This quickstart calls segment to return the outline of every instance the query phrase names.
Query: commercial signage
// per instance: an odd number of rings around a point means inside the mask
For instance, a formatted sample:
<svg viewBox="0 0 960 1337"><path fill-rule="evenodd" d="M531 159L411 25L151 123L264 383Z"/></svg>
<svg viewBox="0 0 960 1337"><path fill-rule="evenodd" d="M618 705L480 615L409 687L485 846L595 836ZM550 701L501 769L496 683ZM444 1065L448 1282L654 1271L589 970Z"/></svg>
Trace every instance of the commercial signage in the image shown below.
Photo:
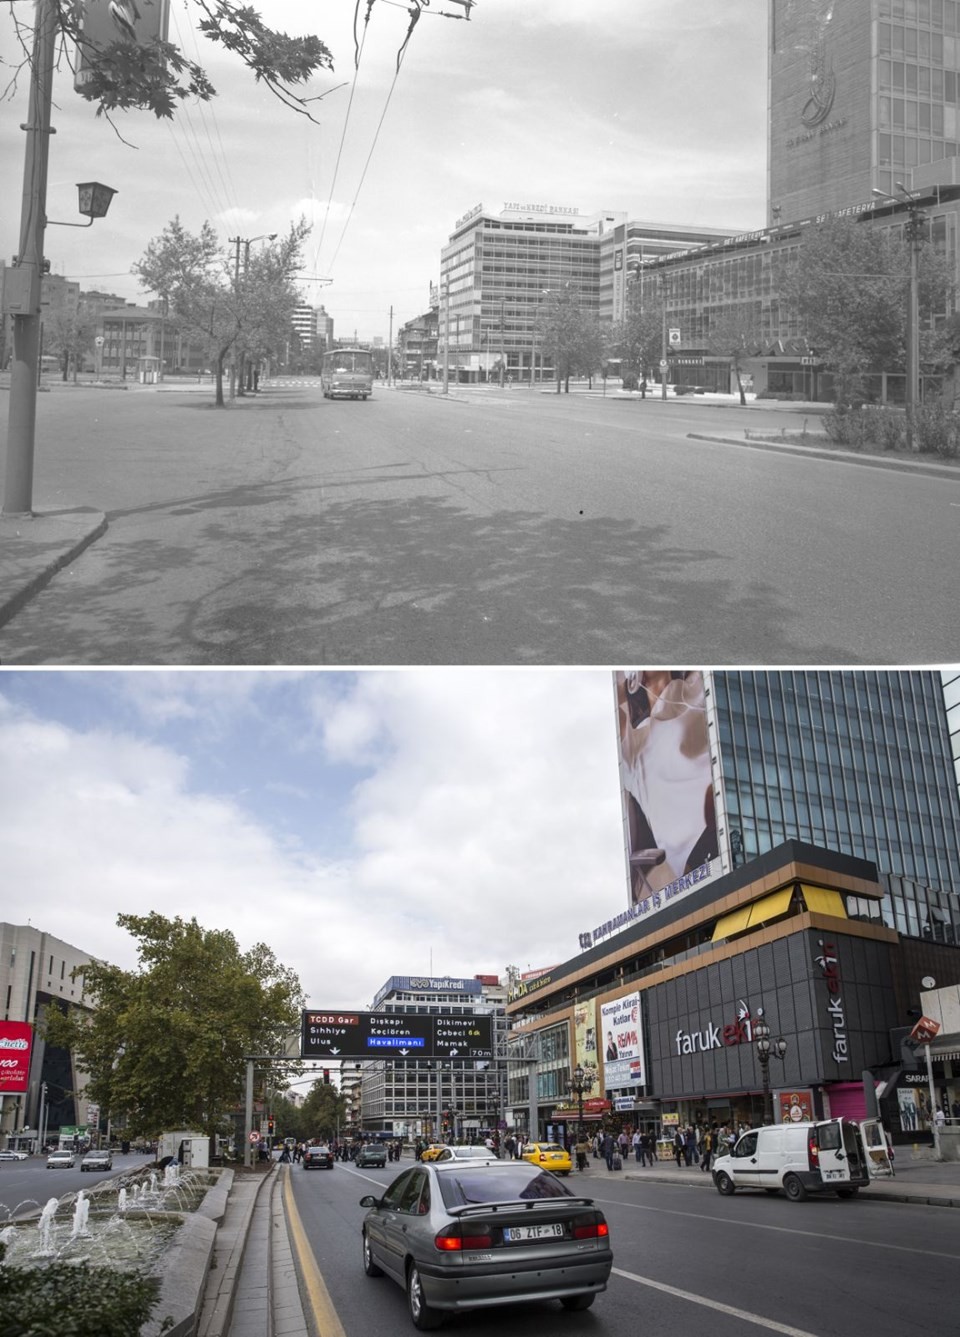
<svg viewBox="0 0 960 1337"><path fill-rule="evenodd" d="M28 1090L29 1067L32 1038L32 1027L29 1023L6 1021L0 1021L0 1093L22 1093Z"/></svg>
<svg viewBox="0 0 960 1337"><path fill-rule="evenodd" d="M741 999L738 1004L736 1018L726 1023L709 1022L707 1026L697 1031L686 1031L682 1028L677 1031L674 1041L678 1057L728 1046L750 1043L753 1039L751 1010Z"/></svg>
<svg viewBox="0 0 960 1337"><path fill-rule="evenodd" d="M580 947L585 950L601 939L607 937L639 919L657 911L665 904L690 892L699 884L711 880L722 872L721 860L717 858L690 871L658 891L653 891L625 911L613 917L591 931L579 935Z"/></svg>
<svg viewBox="0 0 960 1337"><path fill-rule="evenodd" d="M375 995L374 1006L378 1005L388 994L404 992L432 993L481 994L483 986L479 978L429 977L422 976L404 977L393 976L389 979Z"/></svg>
<svg viewBox="0 0 960 1337"><path fill-rule="evenodd" d="M475 206L470 210L456 220L455 228L458 228L465 223L475 217L482 212L482 203Z"/></svg>
<svg viewBox="0 0 960 1337"><path fill-rule="evenodd" d="M579 208L533 203L504 202L504 211L517 211L527 213L574 215L579 214Z"/></svg>
<svg viewBox="0 0 960 1337"><path fill-rule="evenodd" d="M75 89L80 90L92 79L91 56L106 49L118 41L144 46L156 40L166 41L168 36L169 0L84 0L82 36L78 46L77 68L74 83Z"/></svg>
<svg viewBox="0 0 960 1337"><path fill-rule="evenodd" d="M609 1090L643 1086L646 1081L639 991L634 992L608 1002L601 1003L601 1033L604 1058L604 1087Z"/></svg>
<svg viewBox="0 0 960 1337"><path fill-rule="evenodd" d="M838 1065L849 1064L850 1058L846 1015L841 993L841 978L839 957L837 947L834 942L818 938L818 946L822 949L815 959L825 983L827 996L826 1010L830 1027L833 1033L831 1056Z"/></svg>
<svg viewBox="0 0 960 1337"><path fill-rule="evenodd" d="M575 1061L596 1083L599 1069L596 1019L596 999L592 998L576 1004L573 1012Z"/></svg>
<svg viewBox="0 0 960 1337"><path fill-rule="evenodd" d="M490 1015L457 1014L453 1015L399 1014L313 1009L302 1013L301 1056L305 1058L342 1059L399 1059L403 1058L489 1060L493 1057L492 1019Z"/></svg>
<svg viewBox="0 0 960 1337"><path fill-rule="evenodd" d="M927 1044L936 1037L940 1030L940 1024L929 1017L921 1016L912 1029L910 1033L908 1042L914 1044Z"/></svg>
<svg viewBox="0 0 960 1337"><path fill-rule="evenodd" d="M617 672L614 677L619 747L619 764L628 879L628 905L635 906L689 875L694 876L719 856L720 850L713 800L713 785L704 678L700 671L662 669Z"/></svg>
<svg viewBox="0 0 960 1337"><path fill-rule="evenodd" d="M811 1122L814 1117L813 1092L809 1089L788 1092L780 1092L777 1097L780 1111L780 1123L801 1122Z"/></svg>

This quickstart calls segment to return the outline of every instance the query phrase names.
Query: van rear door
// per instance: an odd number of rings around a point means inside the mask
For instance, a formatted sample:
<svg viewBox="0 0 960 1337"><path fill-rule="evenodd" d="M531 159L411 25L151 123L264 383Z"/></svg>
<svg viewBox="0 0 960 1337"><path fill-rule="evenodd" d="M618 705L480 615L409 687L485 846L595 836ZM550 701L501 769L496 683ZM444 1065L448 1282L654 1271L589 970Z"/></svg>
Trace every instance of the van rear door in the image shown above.
<svg viewBox="0 0 960 1337"><path fill-rule="evenodd" d="M884 1129L878 1118L860 1122L860 1128L867 1161L867 1169L871 1178L892 1177L894 1170Z"/></svg>
<svg viewBox="0 0 960 1337"><path fill-rule="evenodd" d="M824 1183L841 1186L850 1182L851 1176L849 1152L845 1144L843 1122L840 1118L816 1124L811 1131L815 1134L818 1153L818 1160L821 1177Z"/></svg>

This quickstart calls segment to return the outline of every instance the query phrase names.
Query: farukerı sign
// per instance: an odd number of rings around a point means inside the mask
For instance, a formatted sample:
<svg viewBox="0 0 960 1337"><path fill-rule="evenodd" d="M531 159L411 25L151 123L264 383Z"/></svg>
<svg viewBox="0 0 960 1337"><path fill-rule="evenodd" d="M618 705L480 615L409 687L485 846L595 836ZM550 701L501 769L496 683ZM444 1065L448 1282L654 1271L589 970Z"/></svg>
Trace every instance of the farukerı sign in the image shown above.
<svg viewBox="0 0 960 1337"><path fill-rule="evenodd" d="M682 1056L749 1042L753 1040L751 1010L745 1002L740 1000L738 1004L736 1019L728 1022L709 1022L706 1027L696 1031L687 1031L682 1028L678 1029L674 1041L677 1055Z"/></svg>
<svg viewBox="0 0 960 1337"><path fill-rule="evenodd" d="M30 1056L32 1037L32 1027L29 1023L6 1021L0 1021L0 1093L24 1093L28 1088Z"/></svg>
<svg viewBox="0 0 960 1337"><path fill-rule="evenodd" d="M841 991L841 976L838 949L834 942L819 938L817 944L821 950L814 958L824 979L827 996L826 1010L830 1027L833 1033L833 1040L830 1056L839 1065L850 1063L850 1058L847 1023Z"/></svg>

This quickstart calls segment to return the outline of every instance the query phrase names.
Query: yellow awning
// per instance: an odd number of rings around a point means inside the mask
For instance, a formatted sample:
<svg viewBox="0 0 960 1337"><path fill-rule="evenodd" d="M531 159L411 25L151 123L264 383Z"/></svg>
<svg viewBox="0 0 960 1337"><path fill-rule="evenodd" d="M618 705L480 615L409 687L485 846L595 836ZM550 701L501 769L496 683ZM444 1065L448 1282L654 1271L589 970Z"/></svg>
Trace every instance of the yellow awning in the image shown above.
<svg viewBox="0 0 960 1337"><path fill-rule="evenodd" d="M749 927L755 927L776 918L785 913L789 907L793 892L792 885L781 889L751 904L749 920Z"/></svg>
<svg viewBox="0 0 960 1337"><path fill-rule="evenodd" d="M721 917L717 922L712 938L713 942L728 938L737 932L744 930L748 925L750 913L752 907L748 905L739 908Z"/></svg>
<svg viewBox="0 0 960 1337"><path fill-rule="evenodd" d="M848 918L842 896L838 891L801 884L802 894L807 907L810 911L817 912L840 918Z"/></svg>

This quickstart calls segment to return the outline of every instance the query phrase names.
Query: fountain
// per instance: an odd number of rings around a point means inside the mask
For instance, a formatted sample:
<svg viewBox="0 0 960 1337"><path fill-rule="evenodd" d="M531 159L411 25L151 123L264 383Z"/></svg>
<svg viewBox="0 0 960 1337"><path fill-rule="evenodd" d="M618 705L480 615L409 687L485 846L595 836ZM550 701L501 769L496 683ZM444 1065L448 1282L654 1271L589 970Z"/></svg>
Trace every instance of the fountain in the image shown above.
<svg viewBox="0 0 960 1337"><path fill-rule="evenodd" d="M59 1203L57 1198L53 1197L48 1200L41 1213L38 1223L38 1227L40 1234L40 1246L39 1255L44 1256L50 1256L54 1253L53 1244L53 1238L54 1220Z"/></svg>
<svg viewBox="0 0 960 1337"><path fill-rule="evenodd" d="M75 1201L72 1227L70 1239L74 1240L82 1236L89 1236L88 1224L90 1204L83 1190L79 1190Z"/></svg>

